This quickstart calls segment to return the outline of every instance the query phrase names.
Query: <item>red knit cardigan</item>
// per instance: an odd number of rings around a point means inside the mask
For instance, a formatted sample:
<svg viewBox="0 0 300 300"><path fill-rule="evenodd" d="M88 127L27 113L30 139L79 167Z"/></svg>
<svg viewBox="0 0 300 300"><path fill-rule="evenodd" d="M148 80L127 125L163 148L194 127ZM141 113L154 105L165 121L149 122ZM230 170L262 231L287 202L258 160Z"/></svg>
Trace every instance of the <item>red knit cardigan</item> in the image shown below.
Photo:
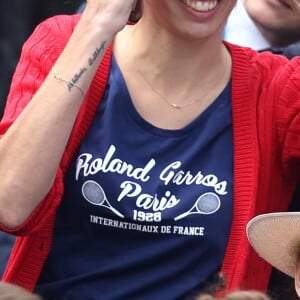
<svg viewBox="0 0 300 300"><path fill-rule="evenodd" d="M227 280L227 290L242 288L266 289L270 271L270 266L256 255L249 245L245 233L247 220L260 213L287 210L299 171L300 143L300 122L299 118L300 94L298 87L300 82L299 60L294 60L290 63L284 58L267 53L259 54L250 49L227 44L233 59L232 84L232 109L234 144L234 208L232 225L227 248L221 269ZM63 178L74 155L89 128L106 86L110 68L111 47L109 48L96 74L78 116L58 170L55 181L48 195L22 225L12 230L0 225L2 230L18 236L6 269L3 280L21 285L29 290L33 290L50 250L56 211L60 203L64 190ZM49 19L38 27L25 44L15 73L3 118L0 124L0 136L3 135L32 97L45 78L67 42L79 19L77 16L60 16Z"/></svg>

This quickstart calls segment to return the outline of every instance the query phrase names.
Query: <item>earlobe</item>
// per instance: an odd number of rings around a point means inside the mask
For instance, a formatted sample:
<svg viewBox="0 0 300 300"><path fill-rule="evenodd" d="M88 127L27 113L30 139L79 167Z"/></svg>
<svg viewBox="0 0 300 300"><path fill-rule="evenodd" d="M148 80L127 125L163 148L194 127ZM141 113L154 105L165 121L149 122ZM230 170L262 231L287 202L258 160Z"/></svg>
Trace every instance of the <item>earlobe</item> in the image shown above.
<svg viewBox="0 0 300 300"><path fill-rule="evenodd" d="M300 256L298 256L295 268L295 287L298 297L300 297Z"/></svg>

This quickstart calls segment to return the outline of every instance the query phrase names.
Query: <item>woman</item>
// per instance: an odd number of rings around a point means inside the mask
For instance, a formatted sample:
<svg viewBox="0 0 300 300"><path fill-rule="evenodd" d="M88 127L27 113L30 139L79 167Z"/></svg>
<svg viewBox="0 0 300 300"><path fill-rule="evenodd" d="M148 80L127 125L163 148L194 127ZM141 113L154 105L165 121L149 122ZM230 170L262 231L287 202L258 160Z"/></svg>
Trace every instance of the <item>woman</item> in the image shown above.
<svg viewBox="0 0 300 300"><path fill-rule="evenodd" d="M251 251L245 233L245 226L250 218L261 212L287 209L299 172L299 121L298 60L291 61L267 53L263 54L221 42L225 21L236 0L201 1L180 0L142 1L142 17L136 24L125 26L135 1L103 0L89 0L82 16L55 17L40 25L25 45L13 80L6 110L1 124L0 157L0 218L3 230L19 236L3 280L16 283L36 292L47 299L188 299L210 287L220 270L225 274L228 290L239 288L266 290L270 267Z"/></svg>

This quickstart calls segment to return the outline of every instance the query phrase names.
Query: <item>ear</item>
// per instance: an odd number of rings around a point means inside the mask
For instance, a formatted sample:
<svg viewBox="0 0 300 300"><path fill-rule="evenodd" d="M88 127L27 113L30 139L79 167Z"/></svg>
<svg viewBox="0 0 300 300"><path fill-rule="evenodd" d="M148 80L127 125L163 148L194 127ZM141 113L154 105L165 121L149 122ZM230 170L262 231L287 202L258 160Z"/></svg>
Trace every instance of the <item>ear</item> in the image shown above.
<svg viewBox="0 0 300 300"><path fill-rule="evenodd" d="M295 271L295 288L298 296L300 297L300 257L299 255L296 262Z"/></svg>

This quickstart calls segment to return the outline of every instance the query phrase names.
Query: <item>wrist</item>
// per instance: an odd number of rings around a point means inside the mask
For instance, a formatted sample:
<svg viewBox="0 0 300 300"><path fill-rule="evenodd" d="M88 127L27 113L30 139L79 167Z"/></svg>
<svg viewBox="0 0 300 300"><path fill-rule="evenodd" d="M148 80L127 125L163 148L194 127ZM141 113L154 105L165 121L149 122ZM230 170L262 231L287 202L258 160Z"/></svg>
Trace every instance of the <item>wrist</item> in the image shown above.
<svg viewBox="0 0 300 300"><path fill-rule="evenodd" d="M113 40L116 34L124 28L128 21L129 16L117 16L113 14L110 10L106 11L99 12L97 8L87 6L81 16L80 23L84 27L87 34L91 32L96 32L97 34L105 32L108 38L110 37L111 40Z"/></svg>

